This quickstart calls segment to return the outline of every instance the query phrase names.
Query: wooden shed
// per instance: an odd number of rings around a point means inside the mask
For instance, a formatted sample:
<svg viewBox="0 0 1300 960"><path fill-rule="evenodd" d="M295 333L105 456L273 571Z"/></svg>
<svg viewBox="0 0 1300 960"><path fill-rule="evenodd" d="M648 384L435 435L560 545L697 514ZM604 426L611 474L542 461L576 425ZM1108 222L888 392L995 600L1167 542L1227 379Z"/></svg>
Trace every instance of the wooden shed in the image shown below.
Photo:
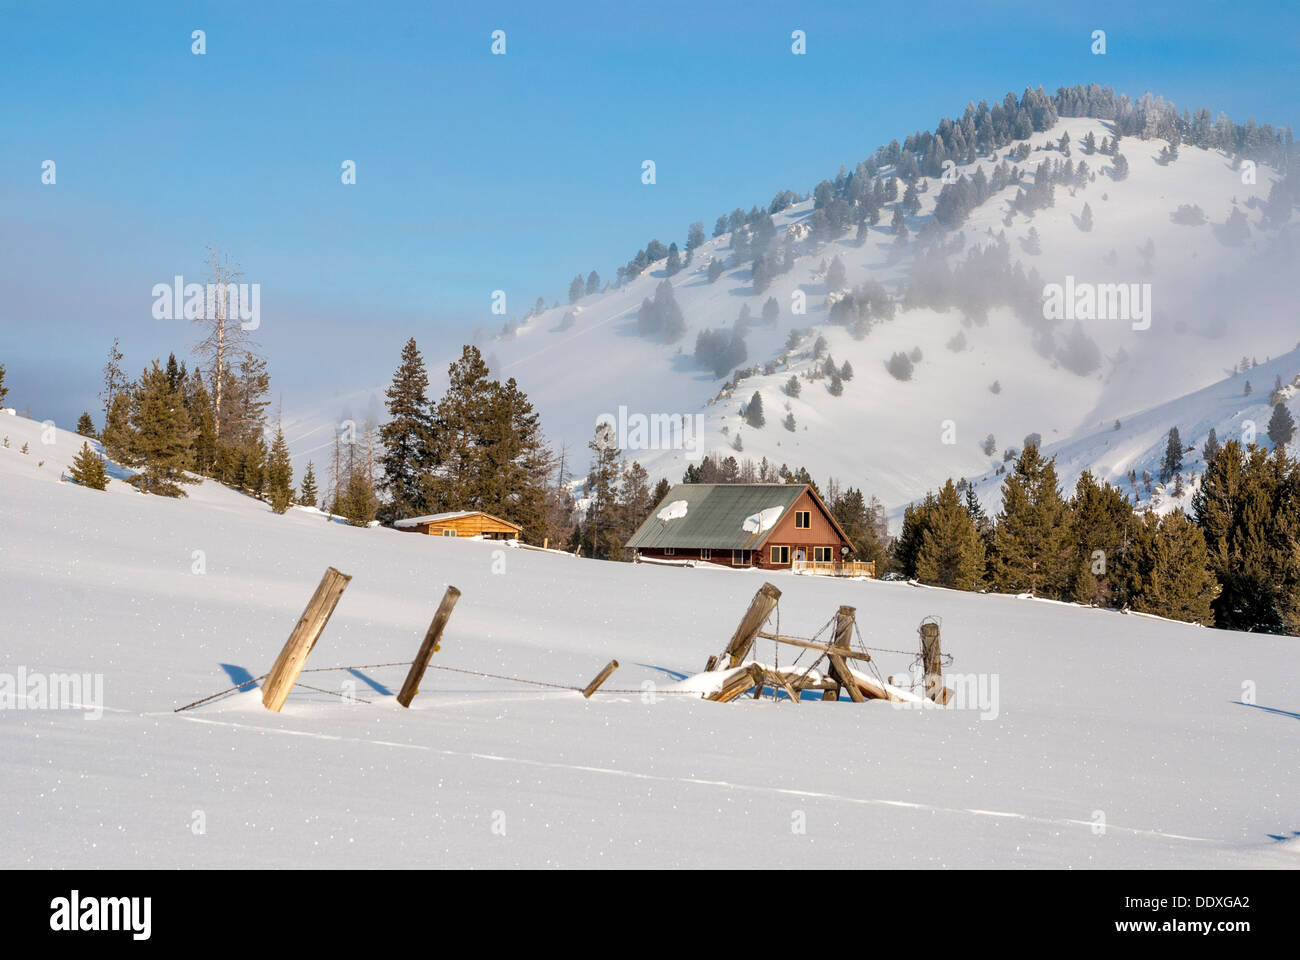
<svg viewBox="0 0 1300 960"><path fill-rule="evenodd" d="M456 511L399 520L393 525L402 531L448 537L480 537L484 539L507 540L519 539L522 532L521 526L482 511Z"/></svg>

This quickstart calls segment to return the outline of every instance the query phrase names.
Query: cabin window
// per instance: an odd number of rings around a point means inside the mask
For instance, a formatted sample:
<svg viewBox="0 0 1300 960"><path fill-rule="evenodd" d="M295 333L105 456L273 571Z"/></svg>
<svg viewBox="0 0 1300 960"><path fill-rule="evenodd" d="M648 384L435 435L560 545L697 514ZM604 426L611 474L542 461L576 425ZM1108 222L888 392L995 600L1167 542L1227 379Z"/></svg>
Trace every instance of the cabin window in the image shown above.
<svg viewBox="0 0 1300 960"><path fill-rule="evenodd" d="M457 537L457 532L453 529L444 529L441 534L445 537Z"/></svg>
<svg viewBox="0 0 1300 960"><path fill-rule="evenodd" d="M711 559L711 549L707 548L701 548L699 552L700 559Z"/></svg>
<svg viewBox="0 0 1300 960"><path fill-rule="evenodd" d="M668 547L664 549L664 556L671 556L675 555L675 548Z"/></svg>
<svg viewBox="0 0 1300 960"><path fill-rule="evenodd" d="M809 529L811 525L811 511L795 511L795 525L797 529Z"/></svg>
<svg viewBox="0 0 1300 960"><path fill-rule="evenodd" d="M771 562L775 564L785 564L789 563L790 557L790 550L789 546L772 546L770 554Z"/></svg>
<svg viewBox="0 0 1300 960"><path fill-rule="evenodd" d="M828 562L833 560L832 547L814 547L814 560L818 562Z"/></svg>
<svg viewBox="0 0 1300 960"><path fill-rule="evenodd" d="M748 558L748 551L744 550L740 550L732 549L732 562L733 566L742 566L747 564Z"/></svg>

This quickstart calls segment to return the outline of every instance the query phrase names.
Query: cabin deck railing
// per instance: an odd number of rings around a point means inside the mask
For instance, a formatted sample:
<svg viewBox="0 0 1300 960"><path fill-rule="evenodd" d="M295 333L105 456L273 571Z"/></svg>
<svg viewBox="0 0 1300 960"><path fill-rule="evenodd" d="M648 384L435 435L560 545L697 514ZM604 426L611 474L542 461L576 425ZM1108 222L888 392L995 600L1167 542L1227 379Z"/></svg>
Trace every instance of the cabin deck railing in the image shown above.
<svg viewBox="0 0 1300 960"><path fill-rule="evenodd" d="M799 573L824 576L847 577L858 577L875 578L875 561L834 561L792 560L792 568L795 573Z"/></svg>

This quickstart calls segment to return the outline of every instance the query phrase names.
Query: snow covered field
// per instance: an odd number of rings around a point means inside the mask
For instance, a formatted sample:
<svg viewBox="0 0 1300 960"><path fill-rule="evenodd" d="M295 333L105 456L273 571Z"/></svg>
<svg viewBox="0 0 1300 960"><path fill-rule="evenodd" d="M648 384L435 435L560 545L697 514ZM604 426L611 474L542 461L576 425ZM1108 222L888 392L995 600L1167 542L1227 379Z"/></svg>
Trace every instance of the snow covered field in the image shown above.
<svg viewBox="0 0 1300 960"><path fill-rule="evenodd" d="M106 495L57 481L82 441L61 430L42 445L40 424L3 415L0 457L0 675L70 673L103 675L103 716L91 720L79 709L34 709L23 699L0 712L0 825L10 866L147 867L855 866L860 867L1300 867L1300 691L1294 638L1238 634L1058 604L872 582L609 563L332 523L307 510L274 517L267 506L206 482L182 501L142 496L115 480ZM912 651L922 616L940 616L952 673L996 679L996 709L903 710L884 703L706 702L670 691L723 647L763 578L781 587L781 631L808 637L842 604L853 604L867 645ZM266 672L328 564L354 576L307 667L410 661L447 583L464 591L434 665L582 686L612 657L620 666L602 693L585 702L579 693L431 669L409 712L394 702L405 667L304 674L304 682L341 694L350 680L362 704L297 688L280 715L263 710L256 687L177 715L173 708ZM881 673L904 673L910 656L880 653Z"/></svg>

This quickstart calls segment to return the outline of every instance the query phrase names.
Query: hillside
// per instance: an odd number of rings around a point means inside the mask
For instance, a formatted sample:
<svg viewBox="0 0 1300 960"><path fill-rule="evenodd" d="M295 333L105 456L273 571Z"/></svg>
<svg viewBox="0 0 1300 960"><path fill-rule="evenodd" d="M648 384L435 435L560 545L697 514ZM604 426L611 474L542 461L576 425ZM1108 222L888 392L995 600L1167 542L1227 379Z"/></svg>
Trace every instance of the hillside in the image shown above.
<svg viewBox="0 0 1300 960"><path fill-rule="evenodd" d="M11 865L109 867L735 866L739 838L769 866L1295 867L1300 787L1297 678L1275 667L1291 655L1293 639L1225 632L1069 605L883 583L611 563L331 523L310 510L274 516L266 505L204 481L184 501L144 496L114 480L103 494L57 480L81 440L59 430L35 463L42 425L6 414L0 460L0 599L5 675L82 671L102 675L103 711L8 709L0 713L7 748L0 755L0 830L15 839ZM852 604L883 673L904 672L921 617L940 616L951 675L979 675L992 695L979 709L905 710L878 703L705 702L672 691L724 645L754 591L768 576L780 586L782 630L810 636L840 604ZM354 577L308 666L359 665L359 669L306 675L280 715L263 711L256 687L178 714L173 709L267 671L327 564ZM410 660L448 581L464 591L434 664L475 673L431 670L409 712L393 702L405 668L364 666ZM575 692L494 679L485 673L580 687L611 657L623 666L590 702Z"/></svg>
<svg viewBox="0 0 1300 960"><path fill-rule="evenodd" d="M637 310L667 276L662 260L627 284L508 323L505 332L475 340L497 375L515 377L537 406L552 442L566 444L579 475L587 464L586 444L601 414L703 414L708 451L808 468L819 481L832 476L877 496L894 512L950 476L985 477L1029 433L1039 433L1048 452L1063 453L1067 483L1082 469L1157 471L1163 446L1155 439L1177 424L1188 445L1204 443L1195 397L1229 377L1242 356L1269 363L1254 404L1266 399L1276 372L1287 383L1300 372L1297 336L1286 281L1296 262L1295 226L1267 224L1262 204L1278 174L1264 165L1248 185L1225 152L1182 144L1177 162L1161 163L1166 140L1123 138L1128 176L1115 181L1112 158L1078 148L1089 133L1103 141L1113 125L1098 119L1066 118L1029 138L1029 157L1017 163L1028 187L1040 161L1063 158L1054 145L1068 133L1074 163L1086 159L1094 176L1080 188L1056 188L1055 206L1028 214L1011 211L1018 185L1004 186L973 210L961 228L926 242L917 234L933 216L941 183L930 179L916 212L905 217L912 239L896 253L889 202L860 245L851 231L836 242L793 241L794 267L755 296L749 261L733 263L730 234L706 240L687 267L669 280L687 328L678 341L664 344L637 335ZM1044 283L1150 283L1149 329L1126 319L1059 322L1045 342L1011 309L1000 305L973 317L959 309L906 308L902 296L918 258L938 242L954 267L974 250L1003 243L1010 262ZM746 338L746 367L771 365L730 388L692 356L701 329L731 329L745 304L754 316ZM379 410L383 387L375 386L293 418L291 435L300 467L308 446L329 447L330 421ZM867 281L879 281L897 304L893 319L875 319L866 333L831 321L829 302ZM799 397L786 397L784 383L819 366L811 351L820 335L838 367L848 360L855 374L836 398L824 379L804 380ZM681 450L629 450L655 476L679 479L689 459ZM815 211L811 198L772 216L778 236L803 237ZM885 369L891 355L919 350L921 358L905 383ZM738 413L756 390L763 396L767 425L755 430ZM424 345L436 381L459 345ZM1221 226L1235 209L1246 217L1250 236L1230 244ZM1009 150L957 168L964 176L991 175ZM837 256L845 266L844 290L827 290L826 266ZM1206 222L1187 226L1172 217L1182 204L1201 208ZM759 317L769 296L781 307L776 323L766 326ZM728 265L720 278L709 284L707 266L714 257ZM1117 418L1135 428L1100 440ZM1094 218L1091 231L1080 229L1085 202ZM806 332L793 351L785 348L793 329ZM807 314L791 313L798 294L806 297ZM980 448L990 434L997 443L991 458ZM1214 420L1221 437L1234 421ZM1029 230L1037 231L1041 252L1034 253ZM794 432L781 425L788 411L794 418Z"/></svg>

